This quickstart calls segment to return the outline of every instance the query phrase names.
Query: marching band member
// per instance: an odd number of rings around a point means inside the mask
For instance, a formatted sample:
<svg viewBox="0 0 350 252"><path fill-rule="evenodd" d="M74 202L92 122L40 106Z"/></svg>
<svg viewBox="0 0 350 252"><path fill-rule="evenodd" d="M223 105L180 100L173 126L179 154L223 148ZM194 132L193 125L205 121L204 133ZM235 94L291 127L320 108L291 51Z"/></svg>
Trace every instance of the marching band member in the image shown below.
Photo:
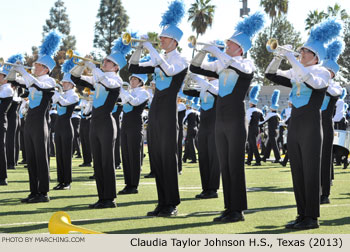
<svg viewBox="0 0 350 252"><path fill-rule="evenodd" d="M260 13L256 13L247 17L236 25L236 31L226 42L226 48L225 53L221 52L217 46L205 46L192 60L190 69L192 72L208 76L214 77L219 79L219 89L216 107L216 116L215 133L216 143L223 185L225 211L218 217L214 218L214 221L231 222L244 221L243 211L247 209L247 203L244 166L247 131L245 123L245 107L244 100L251 82L255 68L252 61L242 57L251 47L251 39L254 34L264 26L264 16ZM205 52L208 52L219 59L215 62L201 65L205 56Z"/></svg>
<svg viewBox="0 0 350 252"><path fill-rule="evenodd" d="M285 119L283 120L283 124L286 125L287 125L287 129L288 131L288 127L290 120L291 115L292 107L291 97L292 93L290 93L288 102L288 106L284 111ZM284 140L283 143L283 144L286 151L285 154L284 159L280 162L283 167L286 167L287 164L289 159L287 144Z"/></svg>
<svg viewBox="0 0 350 252"><path fill-rule="evenodd" d="M19 110L20 126L20 133L19 131L20 137L20 148L22 155L22 160L17 164L24 164L26 168L27 161L24 141L24 134L25 120L26 116L29 106L29 101L27 97L22 97L22 100L21 105Z"/></svg>
<svg viewBox="0 0 350 252"><path fill-rule="evenodd" d="M117 132L117 136L115 144L115 149L114 153L115 157L115 165L116 169L121 169L121 165L120 167L121 161L120 153L121 143L121 134L120 121L120 117L123 107L123 106L116 104L115 105L112 111L112 115L116 122Z"/></svg>
<svg viewBox="0 0 350 252"><path fill-rule="evenodd" d="M76 154L76 158L81 158L80 143L80 131L79 133L81 118L81 109L80 105L77 104L73 111L73 112L71 116L71 120L73 127L73 133L74 131L73 138L73 142L72 155Z"/></svg>
<svg viewBox="0 0 350 252"><path fill-rule="evenodd" d="M80 131L80 137L82 149L83 163L78 166L81 167L91 167L92 157L90 143L89 137L90 125L92 106L92 97L90 94L90 89L87 89L87 90L83 92L84 96L80 103L81 109L81 119L79 133Z"/></svg>
<svg viewBox="0 0 350 252"><path fill-rule="evenodd" d="M56 104L52 104L49 113L50 120L49 127L49 133L50 151L50 157L55 157L55 150L54 139L54 135L55 131L54 131L56 119L57 119L57 113Z"/></svg>
<svg viewBox="0 0 350 252"><path fill-rule="evenodd" d="M186 97L182 91L181 89L178 95L177 104L178 117L177 115L178 130L179 130L178 134L178 138L177 142L178 146L178 172L180 176L182 173L182 163L183 135L183 122L186 112L186 107L182 100L185 99L186 99Z"/></svg>
<svg viewBox="0 0 350 252"><path fill-rule="evenodd" d="M333 145L334 133L334 129L332 119L336 104L337 100L342 93L342 89L338 83L333 80L335 76L339 70L339 65L337 64L337 60L338 56L342 53L343 47L343 42L339 40L334 40L327 48L327 55L325 60L322 65L327 68L331 75L331 77L321 109L322 113L323 144L322 147L321 172L321 186L322 190L321 193L320 204L326 204L330 203L329 197L330 193L331 183L331 173L333 165L332 149Z"/></svg>
<svg viewBox="0 0 350 252"><path fill-rule="evenodd" d="M344 102L346 95L347 97L347 91L345 87L344 89L343 87L341 96L339 98L336 103L336 109L335 114L333 118L334 124L334 129L342 130L346 130L347 125L345 115L346 115L345 102Z"/></svg>
<svg viewBox="0 0 350 252"><path fill-rule="evenodd" d="M287 143L290 160L294 192L296 200L298 216L296 220L287 224L285 228L300 229L310 229L319 227L318 220L320 213L320 168L322 139L321 118L321 106L323 101L330 77L329 71L320 65L321 61L325 58L326 52L324 45L340 34L341 24L332 19L328 19L319 25L313 28L307 41L302 47L300 51L301 55L299 61L295 58L294 53L288 50L279 50L280 55L287 58L292 67L292 69L286 71L278 70L281 61L281 57L275 57L268 67L265 73L266 78L278 84L292 88L292 101L293 105L291 117L288 130L288 139Z"/></svg>
<svg viewBox="0 0 350 252"><path fill-rule="evenodd" d="M246 117L249 124L248 131L248 146L249 144L247 163L245 164L251 165L251 162L253 158L253 154L255 157L255 161L256 163L252 166L260 166L261 164L261 160L257 146L257 139L259 132L259 123L260 121L264 121L264 117L262 112L261 110L257 108L257 103L259 102L258 97L261 87L260 85L256 85L254 86L253 86L249 94L249 99L250 97L249 104L250 108L247 111Z"/></svg>
<svg viewBox="0 0 350 252"><path fill-rule="evenodd" d="M52 189L57 190L68 190L71 188L72 176L72 164L73 142L73 135L74 133L71 118L74 108L79 102L79 98L74 89L75 83L71 79L71 75L69 72L74 66L73 60L66 60L62 67L62 71L64 75L61 83L63 87L63 93L57 92L57 90L52 98L54 104L57 104L57 117L55 125L55 135L54 137L56 149L57 176L58 184Z"/></svg>
<svg viewBox="0 0 350 252"><path fill-rule="evenodd" d="M164 27L160 35L160 46L165 51L165 55L160 55L148 41L141 44L150 52L151 61L139 64L141 53L141 48L136 50L130 59L129 72L134 73L155 73L156 88L149 113L148 128L147 135L151 169L155 174L158 196L158 205L154 210L146 214L149 216L173 216L177 214L177 206L180 202L178 183L177 152L177 95L182 84L187 71L187 64L185 60L176 49L183 33L176 25L179 23L185 12L183 3L177 0L170 3L168 11L163 15L161 25Z"/></svg>
<svg viewBox="0 0 350 252"><path fill-rule="evenodd" d="M123 116L121 130L121 150L125 185L124 189L118 192L118 194L133 194L138 193L137 187L138 188L140 177L142 153L142 132L143 128L142 113L148 101L148 92L142 87L147 81L147 74L133 74L129 77L130 83L130 91L121 90L120 97L123 102Z"/></svg>
<svg viewBox="0 0 350 252"><path fill-rule="evenodd" d="M6 153L6 134L8 126L7 119L7 114L10 107L13 99L14 91L11 86L11 83L8 82L8 76L12 67L8 65L4 65L0 70L0 185L4 186L8 185L7 178L7 171L8 167ZM8 60L9 63L14 63L23 59L22 55L18 54L18 55L11 56Z"/></svg>
<svg viewBox="0 0 350 252"><path fill-rule="evenodd" d="M270 108L271 110L266 116L265 120L260 124L263 124L268 123L268 141L265 150L264 157L261 159L266 163L266 159L270 157L271 148L272 149L273 149L275 160L273 163L279 163L280 161L280 156L279 149L277 145L277 138L276 140L278 126L281 119L279 113L278 115L277 111L279 107L278 102L279 100L280 90L275 89L272 95Z"/></svg>
<svg viewBox="0 0 350 252"><path fill-rule="evenodd" d="M48 195L49 189L49 173L48 132L47 116L50 103L56 83L54 79L48 75L56 65L53 57L54 53L58 50L61 38L58 34L52 32L45 38L40 50L38 59L34 64L34 75L29 74L23 67L13 67L14 71L19 72L23 78L18 80L22 86L24 83L29 91L29 108L26 119L24 136L30 184L30 193L28 197L21 200L22 203L32 203L47 202L50 200Z"/></svg>
<svg viewBox="0 0 350 252"><path fill-rule="evenodd" d="M122 80L116 73L126 65L125 55L131 50L131 46L124 46L120 37L116 42L112 49L112 53L105 58L100 70L91 61L85 61L85 66L80 65L74 67L71 71L73 81L78 85L90 88L92 90L94 90L92 116L90 126L90 141L92 149L93 163L94 171L99 199L96 203L89 205L89 208L116 208L115 200L116 196L115 166L114 159L114 149L116 137L116 124L114 119L111 114L118 97ZM82 76L85 67L91 69L93 76Z"/></svg>

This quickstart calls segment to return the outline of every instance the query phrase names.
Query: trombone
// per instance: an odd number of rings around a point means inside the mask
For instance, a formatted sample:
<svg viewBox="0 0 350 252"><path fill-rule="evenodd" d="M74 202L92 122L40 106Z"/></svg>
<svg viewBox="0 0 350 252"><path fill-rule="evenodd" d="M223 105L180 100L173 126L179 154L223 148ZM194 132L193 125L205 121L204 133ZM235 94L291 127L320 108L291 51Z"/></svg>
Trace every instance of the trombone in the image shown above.
<svg viewBox="0 0 350 252"><path fill-rule="evenodd" d="M102 65L102 63L89 58L80 57L80 56L74 54L73 50L71 49L70 49L66 51L66 55L68 59L74 58L73 59L73 63L78 65L83 66L84 64L84 62L78 62L78 58L79 59L83 61L89 61L95 64L96 65Z"/></svg>
<svg viewBox="0 0 350 252"><path fill-rule="evenodd" d="M158 45L158 42L154 42L146 40L140 39L136 39L131 37L131 34L127 32L122 35L122 43L125 45L129 45L131 42L131 45L134 41L134 43L141 42L141 43L144 42L150 42L151 44Z"/></svg>
<svg viewBox="0 0 350 252"><path fill-rule="evenodd" d="M284 47L278 45L278 40L274 38L271 38L267 41L266 46L267 51L277 54L279 56L281 56L280 53L282 50L290 52L294 54L296 58L300 56L300 53L294 51Z"/></svg>
<svg viewBox="0 0 350 252"><path fill-rule="evenodd" d="M188 39L190 49L191 48L196 48L197 45L207 46L207 45L211 46L215 46L219 48L225 48L225 46L224 45L220 45L208 43L198 42L195 36L193 35L191 35Z"/></svg>
<svg viewBox="0 0 350 252"><path fill-rule="evenodd" d="M23 64L18 64L6 62L1 58L0 59L0 67L7 65L13 67L22 67L28 70L30 70L33 68L31 67L21 65Z"/></svg>

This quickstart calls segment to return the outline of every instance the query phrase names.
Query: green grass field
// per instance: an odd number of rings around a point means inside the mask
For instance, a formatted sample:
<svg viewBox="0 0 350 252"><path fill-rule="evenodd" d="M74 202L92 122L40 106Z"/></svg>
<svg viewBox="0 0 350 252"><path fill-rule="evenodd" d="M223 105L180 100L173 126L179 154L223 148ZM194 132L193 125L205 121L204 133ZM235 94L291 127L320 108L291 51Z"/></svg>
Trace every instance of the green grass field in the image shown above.
<svg viewBox="0 0 350 252"><path fill-rule="evenodd" d="M288 230L284 228L285 223L296 217L296 209L289 165L285 168L267 161L262 167L246 166L246 179L248 191L248 206L249 210L245 211L245 222L218 224L212 221L223 209L223 200L222 189L219 190L219 199L195 200L195 195L201 192L201 187L198 164L183 164L183 174L179 176L181 203L178 207L178 216L170 218L146 217L146 213L154 209L157 203L155 180L142 178L149 172L148 156L144 161L139 190L139 194L118 196L116 200L118 207L113 209L89 209L87 205L93 203L97 200L97 196L95 181L87 179L92 173L92 168L81 168L77 166L83 161L79 159L73 159L73 178L72 189L68 191L50 191L49 195L51 199L50 203L27 204L20 203L20 199L26 197L29 193L28 174L26 168L20 166L15 170L9 170L8 175L9 186L0 186L0 233L48 233L48 222L53 213L60 211L65 211L70 215L73 224L86 228L106 233L123 234L149 234L153 233L164 234L176 233L181 234L227 234L231 233L246 234L282 234L293 233L350 234L350 169L344 170L340 167L335 167L335 179L331 191L331 204L321 206L320 229L301 231ZM51 179L50 188L56 185L56 160L51 157ZM117 170L117 191L121 190L124 186L123 174L121 170Z"/></svg>

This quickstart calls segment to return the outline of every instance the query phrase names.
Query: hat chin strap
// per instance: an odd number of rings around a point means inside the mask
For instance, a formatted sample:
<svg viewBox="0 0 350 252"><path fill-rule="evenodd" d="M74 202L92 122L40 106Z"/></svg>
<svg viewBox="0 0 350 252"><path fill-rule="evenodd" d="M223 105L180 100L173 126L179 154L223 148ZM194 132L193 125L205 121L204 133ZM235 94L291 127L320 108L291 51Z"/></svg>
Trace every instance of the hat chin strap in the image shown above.
<svg viewBox="0 0 350 252"><path fill-rule="evenodd" d="M167 48L163 49L166 51L168 51L173 45L173 44L175 41L173 38L170 44L169 42L169 46L168 44Z"/></svg>
<svg viewBox="0 0 350 252"><path fill-rule="evenodd" d="M312 63L316 57L317 60L317 58L316 53L315 55L311 60L307 62L305 66L309 66L314 65Z"/></svg>

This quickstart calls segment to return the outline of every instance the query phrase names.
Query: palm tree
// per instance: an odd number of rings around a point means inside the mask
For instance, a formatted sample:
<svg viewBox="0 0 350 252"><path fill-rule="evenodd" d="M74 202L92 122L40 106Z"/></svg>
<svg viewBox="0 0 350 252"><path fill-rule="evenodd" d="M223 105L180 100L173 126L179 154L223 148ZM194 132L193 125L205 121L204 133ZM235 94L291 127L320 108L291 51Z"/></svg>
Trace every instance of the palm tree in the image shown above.
<svg viewBox="0 0 350 252"><path fill-rule="evenodd" d="M203 35L206 32L207 28L212 26L215 9L216 6L210 4L211 0L196 0L196 2L192 4L191 5L190 9L188 10L189 18L188 16L188 21L192 21L191 26L192 26L192 30L196 32L196 38L198 39L199 35Z"/></svg>
<svg viewBox="0 0 350 252"><path fill-rule="evenodd" d="M271 19L270 32L270 38L272 34L272 28L274 24L274 20L276 16L281 17L282 14L286 14L288 12L288 8L289 0L261 0L259 5L263 7L265 12L268 14Z"/></svg>
<svg viewBox="0 0 350 252"><path fill-rule="evenodd" d="M340 5L336 3L334 6L335 7L328 6L327 11L326 18L331 17L335 17L340 16L341 20L345 20L349 18L349 16L344 8L342 10Z"/></svg>

